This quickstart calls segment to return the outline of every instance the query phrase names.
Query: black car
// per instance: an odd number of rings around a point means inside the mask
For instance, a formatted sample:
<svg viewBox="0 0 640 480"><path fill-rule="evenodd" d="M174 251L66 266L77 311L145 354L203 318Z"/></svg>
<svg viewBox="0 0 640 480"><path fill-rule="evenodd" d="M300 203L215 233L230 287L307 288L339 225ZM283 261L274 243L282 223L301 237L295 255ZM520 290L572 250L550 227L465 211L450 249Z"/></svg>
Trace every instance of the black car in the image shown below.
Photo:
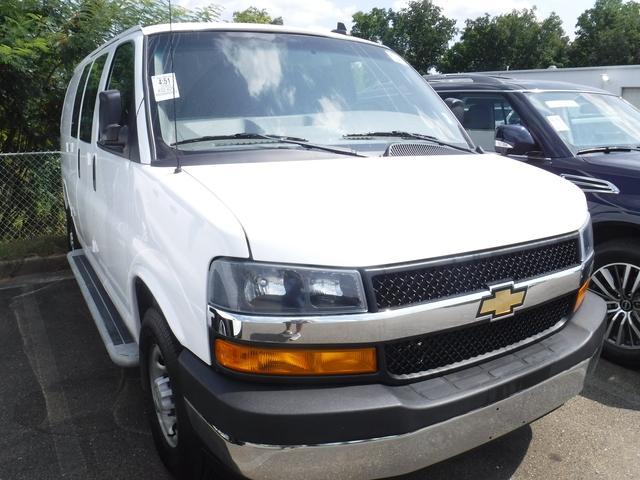
<svg viewBox="0 0 640 480"><path fill-rule="evenodd" d="M605 299L608 305L608 329L603 353L609 358L623 364L640 365L640 111L619 97L602 90L568 83L526 80L476 74L426 75L425 77L454 112L474 142L488 152L495 152L553 172L574 183L585 192L592 217L596 250L596 260L590 288Z"/></svg>

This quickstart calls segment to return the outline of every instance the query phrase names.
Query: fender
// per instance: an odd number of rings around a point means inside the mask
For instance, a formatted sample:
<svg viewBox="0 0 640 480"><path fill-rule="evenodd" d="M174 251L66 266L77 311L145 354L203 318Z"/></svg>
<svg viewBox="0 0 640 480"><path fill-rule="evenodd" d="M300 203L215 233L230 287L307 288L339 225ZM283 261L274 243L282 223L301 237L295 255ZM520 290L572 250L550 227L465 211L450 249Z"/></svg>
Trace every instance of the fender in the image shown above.
<svg viewBox="0 0 640 480"><path fill-rule="evenodd" d="M140 317L138 301L136 291L136 280L142 281L146 286L154 298L178 342L203 359L209 359L210 355L209 350L206 317L204 306L202 312L194 311L184 290L183 285L165 260L155 252L145 249L134 258L129 273L129 294L131 299L132 313L130 328L137 338L139 337L142 319ZM166 288L171 285L171 292Z"/></svg>
<svg viewBox="0 0 640 480"><path fill-rule="evenodd" d="M139 255L133 261L129 274L129 294L132 299L132 319L134 324L130 326L139 337L142 319L139 310L139 306L136 291L136 280L142 281L150 291L161 310L171 329L176 338L181 344L185 344L185 333L178 319L178 315L163 285L167 285L166 281L170 279L174 285L179 285L179 281L164 262L155 255L148 253L147 254ZM150 257L153 257L153 261L149 263ZM149 265L154 265L150 269ZM165 279L161 282L160 278Z"/></svg>

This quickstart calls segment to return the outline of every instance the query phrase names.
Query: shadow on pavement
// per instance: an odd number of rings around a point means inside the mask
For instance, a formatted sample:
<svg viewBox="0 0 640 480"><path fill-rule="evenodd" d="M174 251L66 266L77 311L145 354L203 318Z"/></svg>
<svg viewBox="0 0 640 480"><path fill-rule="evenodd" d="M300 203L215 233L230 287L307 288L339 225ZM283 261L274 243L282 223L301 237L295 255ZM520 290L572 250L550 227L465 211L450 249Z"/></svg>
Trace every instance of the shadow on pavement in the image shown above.
<svg viewBox="0 0 640 480"><path fill-rule="evenodd" d="M608 406L616 408L628 409L640 411L640 369L630 369L612 363L604 359L600 359L596 370L588 380L581 396Z"/></svg>
<svg viewBox="0 0 640 480"><path fill-rule="evenodd" d="M147 478L166 480L170 478L157 456L143 410L137 369L124 370L111 363L74 280L61 278L49 283L36 283L10 286L0 285L0 364L4 373L0 388L0 422L3 426L3 434L0 438L0 480L60 479L87 480Z"/></svg>

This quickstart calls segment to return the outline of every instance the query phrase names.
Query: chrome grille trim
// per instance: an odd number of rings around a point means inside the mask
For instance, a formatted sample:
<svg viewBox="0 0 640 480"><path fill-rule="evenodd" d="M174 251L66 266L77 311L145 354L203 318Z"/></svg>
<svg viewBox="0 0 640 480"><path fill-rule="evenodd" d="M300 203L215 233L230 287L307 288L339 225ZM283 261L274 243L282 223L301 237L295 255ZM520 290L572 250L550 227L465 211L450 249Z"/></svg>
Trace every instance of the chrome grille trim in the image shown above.
<svg viewBox="0 0 640 480"><path fill-rule="evenodd" d="M477 291L483 291L491 284L512 281L517 283L572 268L581 264L579 236L575 233L547 239L495 249L454 256L449 256L433 260L365 269L364 278L368 290L372 292L369 308L375 310L400 309L448 298L462 297ZM519 257L513 267L505 267L509 262L508 256ZM535 265L543 261L549 263L549 268ZM554 257L562 256L562 261L554 262ZM526 260L528 266L522 267ZM469 270L465 275L463 269Z"/></svg>

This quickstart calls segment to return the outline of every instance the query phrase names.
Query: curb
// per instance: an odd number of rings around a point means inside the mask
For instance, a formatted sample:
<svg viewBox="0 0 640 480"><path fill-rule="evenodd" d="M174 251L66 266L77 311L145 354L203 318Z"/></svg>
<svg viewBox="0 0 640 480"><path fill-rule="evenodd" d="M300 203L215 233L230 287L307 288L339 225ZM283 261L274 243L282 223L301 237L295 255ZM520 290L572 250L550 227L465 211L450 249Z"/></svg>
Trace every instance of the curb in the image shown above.
<svg viewBox="0 0 640 480"><path fill-rule="evenodd" d="M34 256L21 259L0 261L0 279L3 279L34 274L55 272L69 269L69 265L65 254L59 254L45 257Z"/></svg>

